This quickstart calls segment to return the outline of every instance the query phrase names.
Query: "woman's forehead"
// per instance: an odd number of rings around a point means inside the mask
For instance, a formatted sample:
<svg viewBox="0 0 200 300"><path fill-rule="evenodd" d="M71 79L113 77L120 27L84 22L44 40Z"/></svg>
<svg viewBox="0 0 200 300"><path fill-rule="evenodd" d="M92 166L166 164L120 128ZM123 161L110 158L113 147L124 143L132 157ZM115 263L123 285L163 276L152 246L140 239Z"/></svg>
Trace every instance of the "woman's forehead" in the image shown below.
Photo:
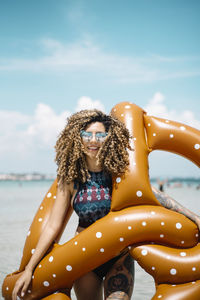
<svg viewBox="0 0 200 300"><path fill-rule="evenodd" d="M101 122L93 122L89 124L88 124L85 129L85 131L94 131L99 132L97 131L103 132L105 131L105 127L103 123Z"/></svg>

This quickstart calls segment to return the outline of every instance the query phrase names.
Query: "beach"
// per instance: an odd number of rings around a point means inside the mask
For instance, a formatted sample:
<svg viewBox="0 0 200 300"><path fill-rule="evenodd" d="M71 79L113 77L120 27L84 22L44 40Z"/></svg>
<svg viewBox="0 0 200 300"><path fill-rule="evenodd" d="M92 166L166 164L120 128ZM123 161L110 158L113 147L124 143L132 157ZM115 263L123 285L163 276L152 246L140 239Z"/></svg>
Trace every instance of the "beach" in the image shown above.
<svg viewBox="0 0 200 300"><path fill-rule="evenodd" d="M36 212L45 195L52 183L51 179L42 181L0 181L1 202L0 219L0 284L1 286L6 275L17 270L19 266L22 254L24 244L27 233ZM165 192L171 196L180 203L200 216L200 189L197 189L197 182L184 183L171 183L170 186L165 186ZM155 291L153 278L149 275L136 263L135 285L132 299L137 300L146 300L151 299ZM73 237L77 223L77 216L73 214L62 236L60 243L63 243ZM72 300L76 299L72 290ZM156 182L151 184L157 187Z"/></svg>

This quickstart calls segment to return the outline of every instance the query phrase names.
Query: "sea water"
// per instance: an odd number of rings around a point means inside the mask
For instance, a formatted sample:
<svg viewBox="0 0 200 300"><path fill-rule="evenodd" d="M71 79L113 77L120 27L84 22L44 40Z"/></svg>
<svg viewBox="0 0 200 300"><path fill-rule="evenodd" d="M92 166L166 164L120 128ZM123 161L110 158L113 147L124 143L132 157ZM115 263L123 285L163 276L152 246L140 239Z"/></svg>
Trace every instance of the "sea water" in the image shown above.
<svg viewBox="0 0 200 300"><path fill-rule="evenodd" d="M13 272L18 269L22 254L23 247L29 227L38 208L45 195L52 183L51 181L0 181L0 286L1 286L6 275ZM200 189L197 189L197 183L194 182L189 184L185 182L181 184L170 184L170 186L165 186L165 192L171 196L183 205L199 215L200 215ZM134 290L132 300L146 300L151 299L155 291L153 278L148 274L136 263L136 269ZM73 214L64 232L60 243L63 243L73 237L77 223L77 218L75 214ZM74 292L72 290L72 299L75 300ZM156 183L151 183L156 187L157 187Z"/></svg>

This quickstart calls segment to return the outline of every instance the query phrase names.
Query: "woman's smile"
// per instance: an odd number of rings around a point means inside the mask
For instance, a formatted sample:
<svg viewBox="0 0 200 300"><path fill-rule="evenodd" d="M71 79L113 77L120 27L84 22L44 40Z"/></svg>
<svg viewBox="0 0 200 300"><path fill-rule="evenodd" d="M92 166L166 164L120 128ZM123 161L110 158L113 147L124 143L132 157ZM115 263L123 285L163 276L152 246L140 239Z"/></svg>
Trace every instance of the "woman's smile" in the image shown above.
<svg viewBox="0 0 200 300"><path fill-rule="evenodd" d="M87 147L89 151L98 151L100 147L94 146L89 146Z"/></svg>

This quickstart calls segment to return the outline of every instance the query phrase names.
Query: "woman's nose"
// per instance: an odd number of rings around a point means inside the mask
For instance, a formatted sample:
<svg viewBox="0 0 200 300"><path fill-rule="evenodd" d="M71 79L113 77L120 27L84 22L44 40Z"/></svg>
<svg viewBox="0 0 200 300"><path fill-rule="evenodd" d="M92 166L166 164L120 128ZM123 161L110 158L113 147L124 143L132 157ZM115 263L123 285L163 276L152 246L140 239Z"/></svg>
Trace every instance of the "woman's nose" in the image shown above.
<svg viewBox="0 0 200 300"><path fill-rule="evenodd" d="M97 141L96 136L95 132L94 134L93 132L91 140L92 142L96 141L95 142Z"/></svg>

